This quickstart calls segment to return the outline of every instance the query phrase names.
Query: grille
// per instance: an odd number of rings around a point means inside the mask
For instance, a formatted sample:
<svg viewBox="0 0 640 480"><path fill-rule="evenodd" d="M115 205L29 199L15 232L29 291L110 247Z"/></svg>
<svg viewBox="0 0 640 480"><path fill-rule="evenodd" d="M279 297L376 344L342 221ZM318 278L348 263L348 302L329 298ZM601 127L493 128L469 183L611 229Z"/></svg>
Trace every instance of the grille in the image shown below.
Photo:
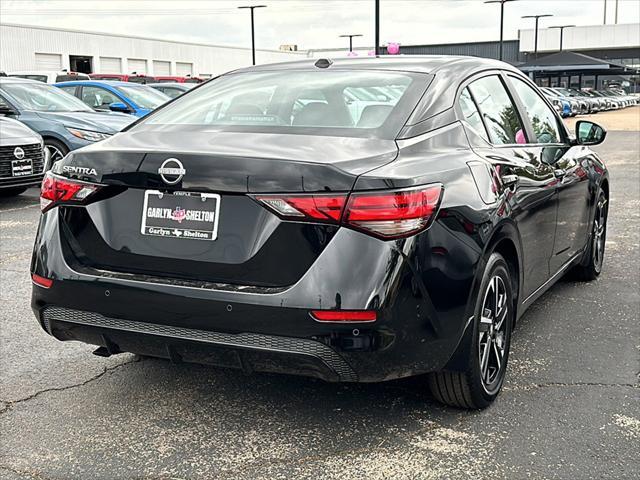
<svg viewBox="0 0 640 480"><path fill-rule="evenodd" d="M25 159L31 159L33 166L33 175L40 174L43 172L44 162L44 156L41 144L37 143L38 144L24 145L18 145L25 151ZM13 146L4 146L0 147L0 177L12 177L12 161L16 159L13 152L16 147L15 145Z"/></svg>
<svg viewBox="0 0 640 480"><path fill-rule="evenodd" d="M357 375L343 357L327 345L313 340L249 333L231 334L148 323L107 317L97 313L81 311L58 307L46 307L42 314L42 320L50 334L51 322L56 320L71 323L163 337L180 339L224 346L311 356L321 360L339 376L341 381L354 382L358 379Z"/></svg>

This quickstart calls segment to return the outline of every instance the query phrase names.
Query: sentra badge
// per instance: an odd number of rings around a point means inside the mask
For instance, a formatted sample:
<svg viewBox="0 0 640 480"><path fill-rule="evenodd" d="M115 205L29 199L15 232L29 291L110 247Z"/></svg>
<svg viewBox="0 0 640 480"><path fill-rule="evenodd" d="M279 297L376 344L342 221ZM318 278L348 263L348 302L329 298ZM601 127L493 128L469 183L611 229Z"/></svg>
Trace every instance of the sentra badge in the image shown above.
<svg viewBox="0 0 640 480"><path fill-rule="evenodd" d="M66 166L66 165L62 167L63 172L68 173L78 174L85 175L90 175L97 176L97 171L93 168L86 167L68 166Z"/></svg>

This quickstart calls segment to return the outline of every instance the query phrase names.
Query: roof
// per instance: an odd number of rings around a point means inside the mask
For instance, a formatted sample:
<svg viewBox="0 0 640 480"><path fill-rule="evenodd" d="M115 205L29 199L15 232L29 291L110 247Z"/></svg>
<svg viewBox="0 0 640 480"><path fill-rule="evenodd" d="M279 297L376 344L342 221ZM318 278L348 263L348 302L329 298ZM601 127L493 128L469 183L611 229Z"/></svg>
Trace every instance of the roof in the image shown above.
<svg viewBox="0 0 640 480"><path fill-rule="evenodd" d="M142 85L134 82L127 82L115 80L70 80L68 81L57 82L53 85L99 85L115 87L120 86L132 86Z"/></svg>
<svg viewBox="0 0 640 480"><path fill-rule="evenodd" d="M509 64L490 59L464 56L434 55L384 55L375 57L360 57L332 58L328 59L316 58L260 65L235 70L235 72L256 71L301 70L314 70L323 68L316 67L316 63L321 60L328 60L332 63L325 70L377 70L402 71L420 73L435 73L438 69L449 66L453 66L459 63L467 65L472 64L479 67L494 68L512 68Z"/></svg>
<svg viewBox="0 0 640 480"><path fill-rule="evenodd" d="M623 73L626 71L631 74L634 70L618 64L572 51L562 51L539 58L519 66L520 69L526 72L534 71L537 72L551 72L580 71L584 73L592 72L597 73L604 73L603 71L607 71L606 73Z"/></svg>

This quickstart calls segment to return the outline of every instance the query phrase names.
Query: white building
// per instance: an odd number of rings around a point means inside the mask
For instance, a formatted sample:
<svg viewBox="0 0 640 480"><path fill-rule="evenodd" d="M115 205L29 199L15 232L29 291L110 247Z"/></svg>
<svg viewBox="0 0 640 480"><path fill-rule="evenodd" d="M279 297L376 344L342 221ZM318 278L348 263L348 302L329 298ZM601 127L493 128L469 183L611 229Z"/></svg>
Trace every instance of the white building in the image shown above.
<svg viewBox="0 0 640 480"><path fill-rule="evenodd" d="M65 69L79 71L91 70L84 73L133 73L153 75L182 76L189 75L207 77L251 65L251 49L247 48L180 42L121 35L10 24L0 24L0 70L7 72L21 70L56 70ZM256 49L256 62L260 64L294 60L306 57L306 53Z"/></svg>

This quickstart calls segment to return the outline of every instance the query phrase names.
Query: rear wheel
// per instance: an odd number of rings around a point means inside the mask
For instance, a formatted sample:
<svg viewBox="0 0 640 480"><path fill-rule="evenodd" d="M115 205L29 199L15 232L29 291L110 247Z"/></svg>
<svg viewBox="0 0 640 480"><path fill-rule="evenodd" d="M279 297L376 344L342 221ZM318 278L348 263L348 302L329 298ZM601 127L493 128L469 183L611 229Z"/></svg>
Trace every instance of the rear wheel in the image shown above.
<svg viewBox="0 0 640 480"><path fill-rule="evenodd" d="M489 258L483 277L476 305L470 353L466 370L462 372L454 372L446 371L429 374L429 384L433 395L441 402L448 405L462 408L479 409L489 406L498 395L503 385L508 358L514 314L514 304L511 276L507 263L499 253L493 253Z"/></svg>
<svg viewBox="0 0 640 480"><path fill-rule="evenodd" d="M574 271L579 280L590 281L595 280L600 274L603 268L606 239L606 232L608 213L608 200L603 190L599 188L598 200L596 206L593 224L591 234L591 240L588 248L582 263L575 268Z"/></svg>

